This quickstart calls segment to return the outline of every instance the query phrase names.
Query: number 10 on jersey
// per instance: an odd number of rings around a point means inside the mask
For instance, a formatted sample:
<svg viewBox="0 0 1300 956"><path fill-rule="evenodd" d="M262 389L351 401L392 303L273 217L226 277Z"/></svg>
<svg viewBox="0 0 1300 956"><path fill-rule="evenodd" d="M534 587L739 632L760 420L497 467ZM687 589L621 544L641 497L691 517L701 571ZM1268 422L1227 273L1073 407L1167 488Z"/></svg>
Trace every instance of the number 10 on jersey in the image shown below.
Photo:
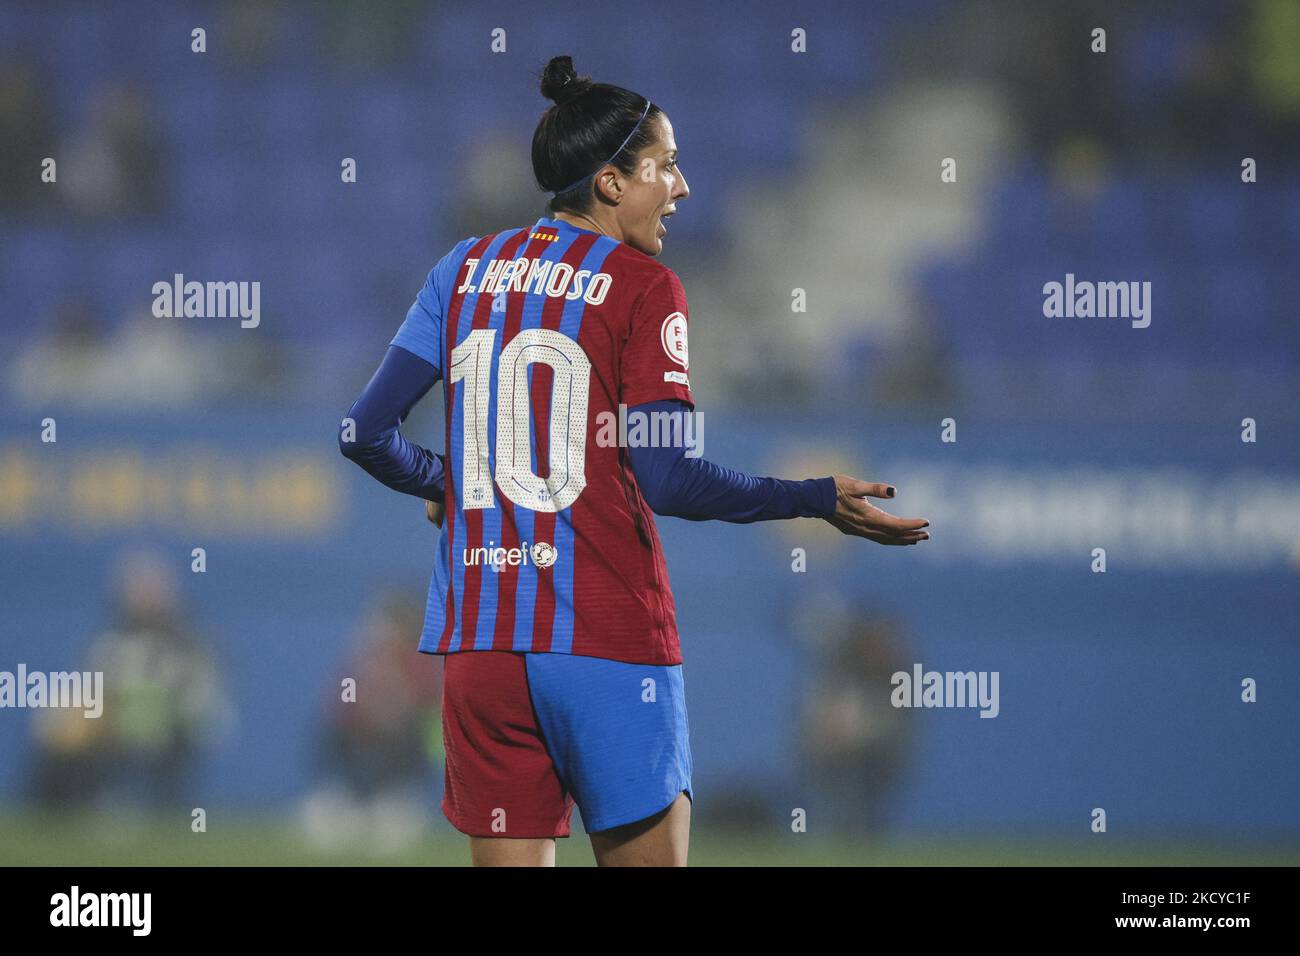
<svg viewBox="0 0 1300 956"><path fill-rule="evenodd" d="M493 483L516 505L538 512L558 512L571 506L585 487L585 458L591 362L575 340L554 329L524 329L503 347L497 365L495 476L491 473L488 438L495 329L475 329L451 351L450 383L464 382L461 389L463 409L461 504L466 510L496 507ZM528 368L534 363L543 363L553 370L547 453L550 474L545 480L532 471L531 459L531 408Z"/></svg>

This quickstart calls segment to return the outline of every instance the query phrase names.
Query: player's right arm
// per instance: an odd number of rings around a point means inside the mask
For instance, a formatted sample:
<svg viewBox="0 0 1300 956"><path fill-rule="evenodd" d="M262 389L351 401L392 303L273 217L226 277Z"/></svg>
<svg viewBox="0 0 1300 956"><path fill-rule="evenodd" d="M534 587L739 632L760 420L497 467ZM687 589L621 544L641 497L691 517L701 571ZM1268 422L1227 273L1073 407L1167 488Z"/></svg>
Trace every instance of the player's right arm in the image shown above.
<svg viewBox="0 0 1300 956"><path fill-rule="evenodd" d="M866 496L893 497L892 487L842 476L794 481L749 475L687 454L684 447L629 447L631 466L643 496L654 512L694 520L720 520L739 523L807 517L823 518L844 533L891 545L914 544L928 537L926 519L901 519L867 503ZM633 310L622 360L620 401L653 420L656 414L686 415L694 409L694 401L686 375L690 363L687 336L689 309L681 282L672 271L664 268L648 285ZM688 434L684 427L672 433Z"/></svg>
<svg viewBox="0 0 1300 956"><path fill-rule="evenodd" d="M657 514L695 520L720 520L738 523L806 517L821 517L846 534L864 537L885 545L910 545L929 538L926 519L901 519L869 504L867 497L894 498L894 486L862 481L845 475L800 481L752 476L687 454L687 448L643 445L628 448L633 472L648 504ZM648 415L665 412L671 415L690 414L686 403L662 401L638 406L633 411Z"/></svg>

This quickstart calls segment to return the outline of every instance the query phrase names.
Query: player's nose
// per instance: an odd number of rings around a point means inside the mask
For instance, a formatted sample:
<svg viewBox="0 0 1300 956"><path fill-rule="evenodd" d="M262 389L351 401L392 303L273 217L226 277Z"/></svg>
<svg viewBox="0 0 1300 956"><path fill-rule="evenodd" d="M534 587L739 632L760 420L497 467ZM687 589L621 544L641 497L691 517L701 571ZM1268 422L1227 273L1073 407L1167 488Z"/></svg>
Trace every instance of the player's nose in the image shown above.
<svg viewBox="0 0 1300 956"><path fill-rule="evenodd" d="M678 167L678 188L673 192L673 200L681 200L689 197L690 191L686 179L682 173L680 167Z"/></svg>

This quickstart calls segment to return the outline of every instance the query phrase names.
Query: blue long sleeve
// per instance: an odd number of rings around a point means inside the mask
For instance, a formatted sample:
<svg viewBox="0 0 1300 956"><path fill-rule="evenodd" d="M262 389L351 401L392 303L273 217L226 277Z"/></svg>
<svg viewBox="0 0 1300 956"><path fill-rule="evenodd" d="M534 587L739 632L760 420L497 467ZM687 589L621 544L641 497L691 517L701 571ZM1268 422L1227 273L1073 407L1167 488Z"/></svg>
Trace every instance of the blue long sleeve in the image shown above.
<svg viewBox="0 0 1300 956"><path fill-rule="evenodd" d="M738 523L806 517L827 517L833 514L836 506L836 489L833 477L796 481L750 475L714 464L701 457L686 457L686 447L628 447L632 468L645 500L656 513L693 520L720 520ZM686 414L689 407L681 401L667 400L636 405L629 413L655 413Z"/></svg>
<svg viewBox="0 0 1300 956"><path fill-rule="evenodd" d="M390 488L435 502L444 501L444 462L433 452L406 439L398 429L412 408L442 377L433 365L398 346L390 346L380 366L348 413L339 430L340 452ZM353 434L349 437L348 418L353 422Z"/></svg>

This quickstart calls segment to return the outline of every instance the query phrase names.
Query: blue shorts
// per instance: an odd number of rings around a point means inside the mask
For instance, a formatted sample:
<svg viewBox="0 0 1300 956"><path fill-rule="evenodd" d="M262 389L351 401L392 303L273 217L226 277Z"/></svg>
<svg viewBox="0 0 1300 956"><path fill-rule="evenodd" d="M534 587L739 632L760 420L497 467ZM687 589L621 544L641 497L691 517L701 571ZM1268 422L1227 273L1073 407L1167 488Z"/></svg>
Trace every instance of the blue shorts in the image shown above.
<svg viewBox="0 0 1300 956"><path fill-rule="evenodd" d="M445 656L443 714L446 772L443 812L457 829L474 836L529 837L569 836L569 816L576 803L589 834L642 820L668 808L682 791L692 797L692 767L681 665L643 665L566 654L498 651L462 651Z"/></svg>

